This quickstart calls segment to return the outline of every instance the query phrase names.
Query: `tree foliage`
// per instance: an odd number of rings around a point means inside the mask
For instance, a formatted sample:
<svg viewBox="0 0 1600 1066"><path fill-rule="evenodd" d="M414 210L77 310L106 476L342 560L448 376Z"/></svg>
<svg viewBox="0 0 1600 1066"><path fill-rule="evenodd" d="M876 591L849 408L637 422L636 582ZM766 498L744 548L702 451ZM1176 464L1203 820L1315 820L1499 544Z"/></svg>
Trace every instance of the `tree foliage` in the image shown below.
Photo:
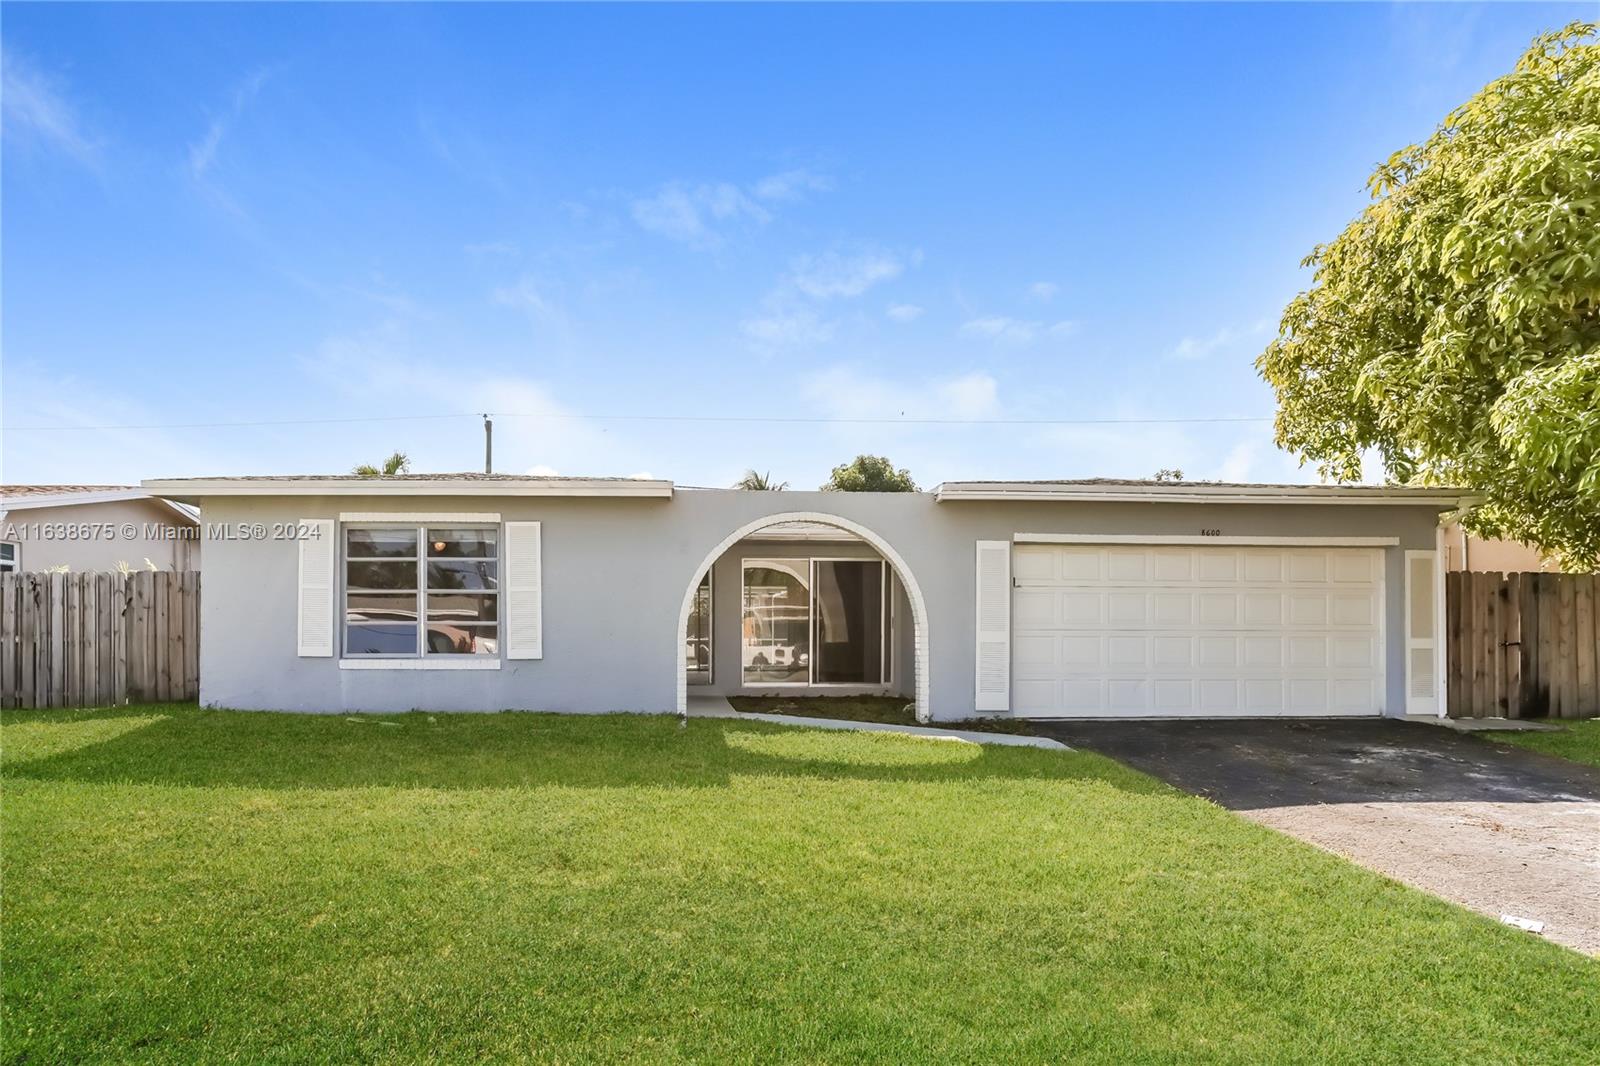
<svg viewBox="0 0 1600 1066"><path fill-rule="evenodd" d="M1428 140L1395 153L1370 179L1373 202L1338 238L1312 251L1313 286L1291 302L1257 367L1278 394L1277 441L1337 481L1358 479L1364 451L1375 450L1396 482L1457 485L1475 491L1483 501L1465 519L1475 533L1528 540L1578 568L1600 566L1600 41L1595 24L1576 23L1535 40L1511 73L1491 83L1450 115Z"/></svg>
<svg viewBox="0 0 1600 1066"><path fill-rule="evenodd" d="M395 451L382 463L381 467L368 464L359 464L351 470L354 475L360 477L371 477L390 476L410 472L410 459L404 452Z"/></svg>
<svg viewBox="0 0 1600 1066"><path fill-rule="evenodd" d="M878 456L858 455L853 461L833 468L829 481L820 488L824 491L865 492L915 492L918 488L907 469L896 470L887 458Z"/></svg>
<svg viewBox="0 0 1600 1066"><path fill-rule="evenodd" d="M747 470L744 475L731 487L739 490L754 491L782 491L788 488L788 482L774 482L771 477L770 472L759 473L752 468Z"/></svg>

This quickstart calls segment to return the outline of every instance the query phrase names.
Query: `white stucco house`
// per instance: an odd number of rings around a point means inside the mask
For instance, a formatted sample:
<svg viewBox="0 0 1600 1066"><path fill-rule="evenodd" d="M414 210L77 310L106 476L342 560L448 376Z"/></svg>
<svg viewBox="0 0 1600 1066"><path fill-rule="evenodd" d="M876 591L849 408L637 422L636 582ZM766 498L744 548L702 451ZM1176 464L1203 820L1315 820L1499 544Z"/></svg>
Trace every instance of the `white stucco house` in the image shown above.
<svg viewBox="0 0 1600 1066"><path fill-rule="evenodd" d="M0 485L0 572L43 571L64 567L72 573L110 571L122 564L135 569L200 570L201 550L198 514L193 508L131 485Z"/></svg>
<svg viewBox="0 0 1600 1066"><path fill-rule="evenodd" d="M929 492L886 494L687 489L659 480L459 474L385 477L291 476L152 480L144 491L201 508L206 532L200 699L209 706L318 712L436 710L683 711L692 693L878 693L905 696L923 720L1015 716L1368 716L1443 713L1441 514L1463 503L1456 491L1386 487L1088 481L946 483Z"/></svg>

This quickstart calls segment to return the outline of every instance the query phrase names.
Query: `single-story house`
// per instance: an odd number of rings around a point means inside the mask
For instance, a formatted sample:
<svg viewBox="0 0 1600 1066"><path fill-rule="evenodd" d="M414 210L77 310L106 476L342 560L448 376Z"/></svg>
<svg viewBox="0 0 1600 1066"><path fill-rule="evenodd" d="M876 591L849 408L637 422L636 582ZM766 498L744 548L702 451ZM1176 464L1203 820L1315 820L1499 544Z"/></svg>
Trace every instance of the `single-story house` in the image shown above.
<svg viewBox="0 0 1600 1066"><path fill-rule="evenodd" d="M947 483L921 493L768 492L681 488L662 480L450 474L360 478L331 475L147 480L146 491L201 507L207 532L201 647L201 702L213 706L331 712L414 709L683 712L692 693L800 694L871 693L903 696L925 721L976 716L1365 716L1443 713L1441 515L1463 503L1456 491L1376 486L1263 485L1105 480Z"/></svg>
<svg viewBox="0 0 1600 1066"><path fill-rule="evenodd" d="M116 570L120 564L135 569L200 570L201 544L198 514L192 507L161 497L139 487L118 485L34 485L0 485L0 572L41 571L65 568L72 573Z"/></svg>

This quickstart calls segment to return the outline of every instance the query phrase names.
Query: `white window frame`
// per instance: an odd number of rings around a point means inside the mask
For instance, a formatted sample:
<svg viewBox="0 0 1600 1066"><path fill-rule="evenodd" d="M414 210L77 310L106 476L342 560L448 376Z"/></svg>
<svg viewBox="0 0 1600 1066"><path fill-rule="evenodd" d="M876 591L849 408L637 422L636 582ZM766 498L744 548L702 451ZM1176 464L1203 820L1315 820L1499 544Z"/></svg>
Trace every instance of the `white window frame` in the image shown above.
<svg viewBox="0 0 1600 1066"><path fill-rule="evenodd" d="M339 597L340 627L339 640L341 667L349 669L409 668L497 669L505 651L502 589L504 533L499 521L462 521L469 518L482 519L482 515L432 515L396 521L373 515L374 520L341 522L338 531ZM430 527L493 531L495 538L495 566L496 586L493 591L471 591L469 595L493 597L496 603L495 641L497 651L492 655L469 655L431 652L427 649L425 636L428 626L427 565L429 561L427 533ZM415 561L417 612L414 650L409 653L361 653L348 650L349 604L348 570L350 559L347 534L349 530L409 530L416 534L416 556L415 560L391 559L387 561ZM368 560L358 556L356 561L386 561L382 559Z"/></svg>
<svg viewBox="0 0 1600 1066"><path fill-rule="evenodd" d="M739 685L741 689L759 690L769 688L868 689L892 685L892 665L889 653L894 617L892 567L883 557L839 556L786 557L763 555L740 558L740 638ZM817 564L829 562L875 563L880 566L880 675L878 681L823 682L815 680L817 621L815 608ZM802 681L747 682L744 672L742 620L747 571L751 566L770 569L769 563L806 564L808 649L807 680Z"/></svg>
<svg viewBox="0 0 1600 1066"><path fill-rule="evenodd" d="M7 573L20 573L22 556L21 546L20 542L0 541L0 547L10 547L12 551L12 557L9 561L0 557L0 574Z"/></svg>

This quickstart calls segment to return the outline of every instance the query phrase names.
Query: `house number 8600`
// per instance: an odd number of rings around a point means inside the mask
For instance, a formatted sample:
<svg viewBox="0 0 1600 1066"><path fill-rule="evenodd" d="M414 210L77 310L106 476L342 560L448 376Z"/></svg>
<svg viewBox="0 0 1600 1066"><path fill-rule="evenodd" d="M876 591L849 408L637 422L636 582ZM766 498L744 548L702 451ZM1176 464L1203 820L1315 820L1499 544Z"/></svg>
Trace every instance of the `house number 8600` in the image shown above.
<svg viewBox="0 0 1600 1066"><path fill-rule="evenodd" d="M1202 528L1200 531L1200 535L1210 537L1221 536L1221 530L1216 528Z"/></svg>

